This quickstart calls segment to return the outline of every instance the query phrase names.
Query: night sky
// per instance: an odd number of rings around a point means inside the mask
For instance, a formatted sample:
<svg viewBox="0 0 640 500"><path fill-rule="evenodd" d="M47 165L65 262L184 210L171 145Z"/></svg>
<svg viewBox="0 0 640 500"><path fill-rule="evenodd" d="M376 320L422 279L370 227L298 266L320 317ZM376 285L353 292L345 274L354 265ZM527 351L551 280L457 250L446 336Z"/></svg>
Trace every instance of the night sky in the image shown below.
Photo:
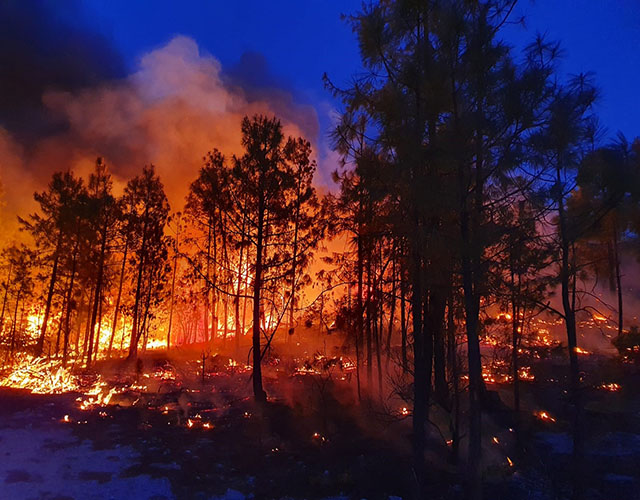
<svg viewBox="0 0 640 500"><path fill-rule="evenodd" d="M328 1L324 0L249 2L190 0L157 0L153 2L122 0L98 1L6 0L12 17L9 26L19 25L0 36L4 53L24 59L24 84L34 87L25 91L14 66L0 78L0 89L4 95L3 106L12 112L0 117L0 124L27 137L56 127L56 120L37 123L37 105L43 90L52 87L73 91L103 80L121 78L136 71L144 55L167 44L177 34L194 39L202 54L214 56L222 65L223 74L246 90L277 89L291 95L298 105L311 105L316 111L318 122L317 137L308 137L315 143L321 162L332 163L328 133L331 127L331 116L337 104L323 87L322 76L325 71L334 83L345 86L360 67L357 43L349 25L340 16L355 12L362 6L359 0ZM544 33L552 40L560 40L564 51L560 75L593 72L601 92L597 112L609 138L621 130L629 139L640 135L639 99L637 94L640 86L640 3L636 0L618 0L611 2L600 0L520 0L512 19L525 15L525 25L510 25L505 31L509 43L520 48L533 39L537 32ZM19 38L26 48L16 48ZM68 61L59 68L60 57ZM26 109L14 116L21 106ZM24 100L24 92L31 92Z"/></svg>
<svg viewBox="0 0 640 500"><path fill-rule="evenodd" d="M346 82L359 66L357 45L349 27L341 18L341 14L357 11L362 2L358 0L329 1L325 0L250 2L193 1L160 0L152 3L123 0L87 2L86 16L94 21L98 29L112 40L128 65L134 66L138 55L164 43L176 33L192 36L199 45L220 60L226 69L236 66L245 52L263 56L270 71L269 81L290 88L298 98L312 103L320 108L329 98L320 80L325 71L337 83ZM565 73L593 72L603 95L597 111L610 136L619 130L631 138L640 135L639 98L640 79L640 3L636 0L539 0L535 1L521 0L514 14L514 19L524 14L526 25L509 27L509 38L515 46L528 42L537 32L546 33L550 39L560 40L565 53L561 68Z"/></svg>

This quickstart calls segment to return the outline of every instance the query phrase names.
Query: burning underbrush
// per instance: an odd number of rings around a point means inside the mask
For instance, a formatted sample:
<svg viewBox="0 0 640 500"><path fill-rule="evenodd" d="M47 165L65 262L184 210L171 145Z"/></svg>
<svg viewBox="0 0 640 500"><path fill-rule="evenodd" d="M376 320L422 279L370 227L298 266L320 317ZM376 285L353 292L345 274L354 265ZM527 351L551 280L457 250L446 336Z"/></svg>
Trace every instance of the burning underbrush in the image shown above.
<svg viewBox="0 0 640 500"><path fill-rule="evenodd" d="M13 367L2 372L0 396L32 401L38 418L21 415L22 425L54 425L101 449L133 446L140 458L125 473L168 479L175 498L214 498L228 488L264 497L320 498L342 494L374 498L383 494L409 497L412 482L409 463L412 404L410 400L378 398L375 389L358 405L355 362L348 355L302 352L282 357L274 350L263 360L264 382L270 400L266 406L254 404L251 389L252 367L231 357L200 350L172 351L148 351L132 364L122 360L100 361L89 369L78 364L65 367L56 359L17 357ZM521 420L518 428L511 414L513 381L511 365L484 346L484 378L487 390L501 404L485 408L485 457L489 491L508 496L525 480L542 473L539 463L551 441L567 441L572 415L567 394L566 348L539 345L522 350L518 377L521 383ZM588 425L599 429L594 438L605 439L611 431L605 417L613 412L630 432L639 432L626 410L634 366L592 353L581 358ZM461 484L451 464L456 446L461 461L466 452L465 429L457 444L449 431L451 414L434 404L431 411L430 444L434 487L443 498L458 498L451 485ZM565 448L555 445L549 459L560 465L566 458ZM530 443L527 454L518 453L518 440ZM468 411L463 394L461 413ZM51 398L41 405L38 398ZM553 469L544 478L554 477Z"/></svg>
<svg viewBox="0 0 640 500"><path fill-rule="evenodd" d="M21 412L19 425L56 426L71 432L81 440L89 440L97 450L132 446L141 458L124 472L128 475L168 478L175 498L214 498L229 488L268 498L287 496L304 498L330 496L350 490L371 498L382 491L390 495L408 496L406 486L411 484L404 437L408 423L400 420L395 428L370 419L367 410L356 405L352 388L354 367L349 358L316 353L305 357L281 358L273 353L264 363L265 384L269 397L268 405L256 405L251 396L251 368L226 356L186 353L148 352L139 362L131 364L115 361L98 363L90 371L80 366L62 367L56 360L24 359L11 370L3 374L0 398L24 400L37 417ZM47 404L37 403L46 397Z"/></svg>
<svg viewBox="0 0 640 500"><path fill-rule="evenodd" d="M76 394L76 408L81 411L97 410L102 411L110 407L119 408L134 407L156 412L172 418L168 420L168 425L178 425L191 429L212 429L216 418L222 416L236 404L251 400L251 367L226 356L203 353L196 360L192 353L179 353L170 357L164 352L149 351L148 355L138 359L135 364L122 361L105 361L97 364L90 369L71 363L64 367L60 359L34 358L25 354L16 358L11 368L5 368L0 377L0 387L24 390L34 394ZM301 388L309 384L319 388L320 379L323 385L342 383L343 394L349 394L355 365L350 359L340 356L330 357L317 353L311 356L290 358L284 361L274 354L265 359L265 378L271 401L292 403L308 399ZM71 421L67 415L65 421Z"/></svg>

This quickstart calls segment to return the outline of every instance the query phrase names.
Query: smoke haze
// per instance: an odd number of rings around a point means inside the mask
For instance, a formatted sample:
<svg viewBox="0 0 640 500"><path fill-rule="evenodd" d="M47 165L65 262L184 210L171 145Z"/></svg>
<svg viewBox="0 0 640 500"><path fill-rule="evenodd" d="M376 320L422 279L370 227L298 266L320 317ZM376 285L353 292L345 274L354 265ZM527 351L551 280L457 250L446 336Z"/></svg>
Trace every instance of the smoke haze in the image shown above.
<svg viewBox="0 0 640 500"><path fill-rule="evenodd" d="M33 209L32 195L34 190L42 190L53 172L70 168L78 174L85 175L91 171L97 156L104 156L116 183L116 192L146 164L154 163L166 189L173 210L181 209L189 184L196 176L205 153L215 147L228 155L240 150L240 123L243 116L259 113L276 115L281 118L287 134L304 136L314 142L318 132L318 121L314 108L298 104L285 90L272 86L260 86L258 81L250 82L252 63L258 72L265 73L264 62L254 55L242 60L235 72L225 75L217 59L201 50L193 39L177 35L165 45L141 56L136 72L120 79L106 80L94 86L62 89L52 86L43 90L41 98L43 113L64 125L53 132L25 141L16 130L8 126L0 129L0 181L3 186L2 222L4 233L16 228L15 217Z"/></svg>

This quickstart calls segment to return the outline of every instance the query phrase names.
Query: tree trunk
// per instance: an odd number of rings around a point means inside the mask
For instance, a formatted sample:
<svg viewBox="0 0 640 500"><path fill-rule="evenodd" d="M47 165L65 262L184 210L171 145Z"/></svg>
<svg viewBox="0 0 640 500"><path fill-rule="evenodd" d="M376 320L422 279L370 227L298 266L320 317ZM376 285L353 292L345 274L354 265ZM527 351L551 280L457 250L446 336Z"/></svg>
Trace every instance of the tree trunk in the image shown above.
<svg viewBox="0 0 640 500"><path fill-rule="evenodd" d="M139 335L139 312L142 287L143 272L146 258L146 251L147 243L148 207L145 207L143 230L141 249L139 255L138 275L137 277L135 297L133 313L133 321L130 346L129 349L128 359L132 360L136 358L137 354Z"/></svg>
<svg viewBox="0 0 640 500"><path fill-rule="evenodd" d="M173 316L175 297L175 284L177 271L178 257L179 240L180 230L180 221L178 217L178 219L175 245L174 248L174 263L172 272L171 295L170 308L169 321L167 333L167 350L169 350L171 346L171 335L173 320Z"/></svg>
<svg viewBox="0 0 640 500"><path fill-rule="evenodd" d="M17 328L18 318L18 311L21 295L22 289L21 287L18 291L16 298L16 302L14 310L13 321L10 336L10 355L12 358L14 353L15 347L15 337Z"/></svg>
<svg viewBox="0 0 640 500"><path fill-rule="evenodd" d="M401 294L400 303L401 311L400 309L401 331L401 351L402 365L403 373L407 373L408 369L407 344L407 328L406 305L405 293L406 287L404 277L404 273L401 277L400 290Z"/></svg>
<svg viewBox="0 0 640 500"><path fill-rule="evenodd" d="M60 347L60 340L62 332L64 321L63 323L64 312L67 306L66 297L66 292L63 296L63 298L60 310L60 314L58 322L58 327L56 336L55 351L56 357L59 353ZM65 291L68 286L68 279L63 288Z"/></svg>
<svg viewBox="0 0 640 500"><path fill-rule="evenodd" d="M615 271L618 306L618 336L622 335L623 331L623 302L622 279L620 267L619 242L619 234L617 220L614 218L613 236L612 234L614 257Z"/></svg>
<svg viewBox="0 0 640 500"><path fill-rule="evenodd" d="M583 447L582 414L580 395L580 386L579 365L577 351L577 336L574 304L575 298L575 287L571 290L571 277L575 275L575 269L570 269L570 249L571 239L569 235L569 229L567 225L563 194L559 193L557 201L558 205L558 216L560 231L561 253L561 267L560 271L561 285L561 293L568 343L570 367L570 382L571 398L574 405L573 440L573 489L573 498L577 500L582 497L582 467ZM556 177L558 186L562 186L560 168L556 168Z"/></svg>
<svg viewBox="0 0 640 500"><path fill-rule="evenodd" d="M41 328L40 334L35 350L35 356L37 357L42 354L51 308L57 277L58 266L62 241L62 232L59 230L58 240L56 246L53 265L47 296L43 321ZM2 321L0 318L0 333L2 329Z"/></svg>
<svg viewBox="0 0 640 500"><path fill-rule="evenodd" d="M264 194L260 192L258 211L255 271L253 293L253 328L252 337L253 359L253 387L254 397L257 402L266 402L266 395L262 383L261 360L261 340L260 317L262 274L264 216Z"/></svg>
<svg viewBox="0 0 640 500"><path fill-rule="evenodd" d="M210 316L209 312L210 300L210 259L212 232L211 223L211 217L209 217L208 223L207 248L205 270L205 277L204 284L205 288L204 299L204 309L203 328L204 342L208 342L213 339L209 335L209 326Z"/></svg>
<svg viewBox="0 0 640 500"><path fill-rule="evenodd" d="M364 309L363 300L363 274L364 270L363 259L363 249L361 231L360 227L357 238L357 295L356 306L357 310L356 315L356 374L357 384L358 400L361 401L361 366L362 362L361 351L361 343L363 339L363 331L364 327L363 322Z"/></svg>
<svg viewBox="0 0 640 500"><path fill-rule="evenodd" d="M514 270L512 269L510 274L511 278L512 295L511 302L512 309L511 313L512 319L512 370L513 384L514 406L514 423L517 443L521 444L520 413L520 391L519 368L519 362L518 351L520 343L519 341L521 332L520 310L521 282L520 274L518 274L517 285L516 282Z"/></svg>
<svg viewBox="0 0 640 500"><path fill-rule="evenodd" d="M235 313L235 355L238 356L240 351L240 340L241 332L240 303L243 258L244 245L241 245L239 251L239 261L237 283L236 296L234 301ZM241 229L243 235L245 222L243 217L242 230Z"/></svg>
<svg viewBox="0 0 640 500"><path fill-rule="evenodd" d="M387 337L386 344L386 369L388 373L389 362L391 358L391 344L393 329L393 325L395 317L396 299L396 260L394 254L392 265L392 270L391 299L389 319L389 324Z"/></svg>
<svg viewBox="0 0 640 500"><path fill-rule="evenodd" d="M373 310L372 297L371 262L372 257L370 247L367 250L367 291L366 312L367 310L366 319L366 359L367 389L371 392L373 383L373 377L372 370L373 366L372 331L372 322Z"/></svg>
<svg viewBox="0 0 640 500"><path fill-rule="evenodd" d="M426 443L425 426L428 416L428 386L430 386L430 373L425 355L425 342L422 317L422 304L423 300L421 254L418 234L419 226L416 215L415 227L416 234L412 243L412 267L411 271L412 283L412 297L411 301L413 328L414 372L414 403L412 423L413 437L412 442L413 466L418 488L419 494L424 491L425 458L424 456Z"/></svg>
<svg viewBox="0 0 640 500"><path fill-rule="evenodd" d="M297 263L299 222L300 210L300 186L301 178L299 177L298 182L298 186L296 210L294 222L294 233L292 255L292 280L290 301L289 320L289 335L293 335L294 331L294 312L295 308L296 282Z"/></svg>
<svg viewBox="0 0 640 500"><path fill-rule="evenodd" d="M102 294L100 297L100 302L98 314L97 325L97 331L96 338L94 346L95 346L94 355L94 359L98 360L98 356L100 347L100 338L103 315L103 308L104 302Z"/></svg>
<svg viewBox="0 0 640 500"><path fill-rule="evenodd" d="M431 306L431 330L433 334L434 370L434 384L435 392L434 396L437 402L442 406L447 409L449 408L449 393L446 375L446 359L444 327L446 304L446 295L440 286L432 293Z"/></svg>
<svg viewBox="0 0 640 500"><path fill-rule="evenodd" d="M101 233L101 243L97 281L96 286L95 298L91 315L90 329L88 353L87 354L87 368L91 365L94 347L95 327L97 319L98 311L101 306L102 290L102 285L104 274L104 265L107 240L108 218L106 216Z"/></svg>
<svg viewBox="0 0 640 500"><path fill-rule="evenodd" d="M218 309L218 300L219 298L217 290L218 280L217 282L218 272L218 259L217 240L215 232L215 225L212 237L213 249L213 267L212 288L211 292L212 298L212 323L210 331L211 341L214 342L217 335L219 326Z"/></svg>
<svg viewBox="0 0 640 500"><path fill-rule="evenodd" d="M481 462L482 457L481 438L481 407L482 369L478 330L479 300L476 296L474 288L475 282L473 274L473 263L470 251L472 244L469 226L469 215L467 210L463 207L461 221L462 245L462 267L466 329L468 348L469 392L469 451L468 455L469 479L469 498L477 499L482 497Z"/></svg>
<svg viewBox="0 0 640 500"><path fill-rule="evenodd" d="M149 319L149 313L151 301L151 296L153 284L153 272L149 272L149 279L147 285L147 292L144 305L144 310L143 315L142 326L140 330L143 337L143 352L146 352L146 348L148 339Z"/></svg>
<svg viewBox="0 0 640 500"><path fill-rule="evenodd" d="M447 328L448 350L448 362L450 373L449 377L453 388L453 415L450 427L452 439L451 452L452 461L454 464L458 462L458 458L460 441L459 433L460 427L460 407L458 357L456 331L454 317L454 300L452 291L450 288L447 304Z"/></svg>
<svg viewBox="0 0 640 500"><path fill-rule="evenodd" d="M374 296L378 298L372 306L374 315L374 326L373 331L375 342L377 375L378 383L378 395L381 402L383 395L382 380L381 346L382 332L382 327L383 323L381 313L382 308L381 295L381 281L378 280L374 274L373 282Z"/></svg>
<svg viewBox="0 0 640 500"><path fill-rule="evenodd" d="M70 280L67 293L64 335L63 348L63 359L62 364L66 367L68 352L68 348L70 333L70 318L72 302L72 295L76 270L77 263L78 243L76 243L74 247L72 258L72 268Z"/></svg>
<svg viewBox="0 0 640 500"><path fill-rule="evenodd" d="M126 266L126 262L129 240L127 236L125 243L120 275L118 292L115 305L114 316L111 335L108 348L107 359L111 358L111 353L117 327L123 285L124 275ZM124 337L124 331L123 329L122 338ZM122 341L121 344L122 347Z"/></svg>
<svg viewBox="0 0 640 500"><path fill-rule="evenodd" d="M84 332L84 337L82 347L82 354L81 358L84 359L87 354L89 342L91 321L91 312L92 306L95 301L94 297L95 295L96 287L92 286L87 306L86 317L86 322ZM78 317L84 306L82 300L79 309ZM78 333L80 330L78 327Z"/></svg>
<svg viewBox="0 0 640 500"><path fill-rule="evenodd" d="M0 315L0 337L3 331L4 319L8 297L8 293L10 288L10 284L13 265L14 264L10 263L9 268L3 300L2 309Z"/></svg>

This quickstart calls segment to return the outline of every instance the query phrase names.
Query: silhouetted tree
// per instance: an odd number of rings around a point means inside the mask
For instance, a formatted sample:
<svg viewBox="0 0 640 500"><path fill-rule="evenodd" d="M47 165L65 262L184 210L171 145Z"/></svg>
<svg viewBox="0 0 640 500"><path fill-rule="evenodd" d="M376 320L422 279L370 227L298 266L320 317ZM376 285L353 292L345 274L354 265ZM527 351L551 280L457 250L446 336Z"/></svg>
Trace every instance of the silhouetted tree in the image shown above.
<svg viewBox="0 0 640 500"><path fill-rule="evenodd" d="M167 249L168 241L164 234L164 229L167 223L169 212L169 206L162 183L156 174L153 166L145 166L142 174L129 181L125 189L125 202L124 215L127 220L130 233L129 239L132 251L132 257L135 270L135 296L132 315L133 324L128 359L136 359L139 341L145 329L148 325L150 308L153 301L157 301L165 283L168 274L167 263L168 254Z"/></svg>

